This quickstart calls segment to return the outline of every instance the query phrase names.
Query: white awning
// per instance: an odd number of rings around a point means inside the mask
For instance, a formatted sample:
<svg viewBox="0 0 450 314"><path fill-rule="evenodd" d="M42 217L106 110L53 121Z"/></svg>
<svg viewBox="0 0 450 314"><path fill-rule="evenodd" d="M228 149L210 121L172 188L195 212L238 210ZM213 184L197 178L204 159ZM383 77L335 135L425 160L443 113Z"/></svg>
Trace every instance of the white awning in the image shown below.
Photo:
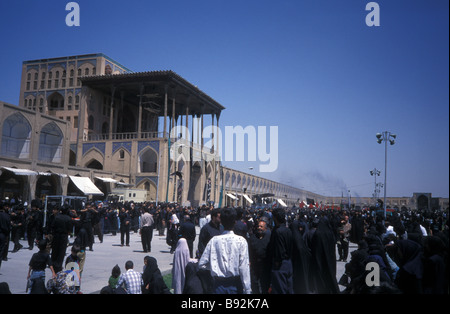
<svg viewBox="0 0 450 314"><path fill-rule="evenodd" d="M253 204L253 202L249 196L245 194L243 194L244 198L251 204Z"/></svg>
<svg viewBox="0 0 450 314"><path fill-rule="evenodd" d="M238 198L236 197L232 194L227 193L226 195L232 199L235 200Z"/></svg>
<svg viewBox="0 0 450 314"><path fill-rule="evenodd" d="M281 206L286 207L287 207L287 206L282 199L277 199L278 202Z"/></svg>
<svg viewBox="0 0 450 314"><path fill-rule="evenodd" d="M75 185L84 195L104 195L104 193L100 191L90 179L91 178L85 177L69 176L71 180Z"/></svg>
<svg viewBox="0 0 450 314"><path fill-rule="evenodd" d="M121 186L128 187L132 187L135 185L127 183L118 181L117 180L116 185Z"/></svg>
<svg viewBox="0 0 450 314"><path fill-rule="evenodd" d="M96 177L95 178L100 180L104 182L111 183L118 183L118 181L114 179L110 178Z"/></svg>
<svg viewBox="0 0 450 314"><path fill-rule="evenodd" d="M37 175L38 173L38 172L27 169L21 169L6 167L1 167L0 169L5 170L12 172L16 175Z"/></svg>

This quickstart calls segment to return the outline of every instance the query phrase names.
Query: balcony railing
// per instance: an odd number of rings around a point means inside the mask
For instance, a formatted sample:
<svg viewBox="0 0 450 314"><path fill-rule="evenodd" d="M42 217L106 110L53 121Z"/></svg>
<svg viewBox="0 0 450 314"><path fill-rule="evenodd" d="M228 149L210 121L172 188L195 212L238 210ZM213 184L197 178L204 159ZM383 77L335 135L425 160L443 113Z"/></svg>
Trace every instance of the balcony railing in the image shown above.
<svg viewBox="0 0 450 314"><path fill-rule="evenodd" d="M164 136L164 132L140 132L142 133L134 132L129 132L125 133L116 133L108 134L110 133L96 134L88 134L87 139L84 140L87 141L94 141L115 140L119 140L142 139L146 139L163 138Z"/></svg>

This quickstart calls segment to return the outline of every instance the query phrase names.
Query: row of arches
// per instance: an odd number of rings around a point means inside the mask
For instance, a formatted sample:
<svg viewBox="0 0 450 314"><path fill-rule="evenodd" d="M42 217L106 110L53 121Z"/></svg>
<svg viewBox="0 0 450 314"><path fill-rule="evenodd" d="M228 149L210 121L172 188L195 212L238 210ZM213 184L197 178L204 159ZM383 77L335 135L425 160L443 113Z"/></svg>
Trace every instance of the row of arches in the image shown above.
<svg viewBox="0 0 450 314"><path fill-rule="evenodd" d="M231 191L241 191L246 190L250 193L257 194L268 193L272 193L276 195L286 195L289 197L296 194L298 191L288 186L275 182L261 178L235 172L231 171L225 171L224 176L224 186L226 190Z"/></svg>
<svg viewBox="0 0 450 314"><path fill-rule="evenodd" d="M29 95L25 97L24 102L24 107L28 109L36 110L36 108L39 108L41 112L47 105L49 110L66 110L78 109L80 104L80 95L78 94L73 95L72 91L67 93L67 100L60 92L56 91L45 97L43 94L35 96L36 95Z"/></svg>
<svg viewBox="0 0 450 314"><path fill-rule="evenodd" d="M137 173L156 173L158 168L158 153L153 147L147 147L138 154L137 163ZM91 169L102 170L104 169L104 154L94 147L87 151L84 155L84 166ZM127 149L121 148L114 152L112 157L113 161L123 161L127 163L131 157L131 153Z"/></svg>
<svg viewBox="0 0 450 314"><path fill-rule="evenodd" d="M31 150L32 134L33 129L31 124L22 113L14 113L6 118L3 122L0 154L3 156L12 158L25 159L31 158L30 154ZM39 161L57 163L61 163L63 154L63 133L54 121L46 124L38 131L39 135L39 140L38 153L37 157Z"/></svg>

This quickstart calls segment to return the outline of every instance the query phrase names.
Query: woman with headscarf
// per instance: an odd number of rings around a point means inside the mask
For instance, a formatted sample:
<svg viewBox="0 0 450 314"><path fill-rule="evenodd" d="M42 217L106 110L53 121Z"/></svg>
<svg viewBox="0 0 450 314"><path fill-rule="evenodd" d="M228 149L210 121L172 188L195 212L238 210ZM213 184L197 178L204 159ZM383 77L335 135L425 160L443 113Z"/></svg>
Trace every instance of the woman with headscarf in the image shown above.
<svg viewBox="0 0 450 314"><path fill-rule="evenodd" d="M190 261L186 266L185 271L185 281L183 290L183 294L202 294L207 293L204 291L208 291L204 288L204 284L202 281L201 276L199 272L198 262L194 262Z"/></svg>
<svg viewBox="0 0 450 314"><path fill-rule="evenodd" d="M176 249L174 253L172 273L172 287L174 290L174 294L182 294L183 292L185 281L185 273L187 264L191 261L189 247L186 238L180 238L177 243Z"/></svg>
<svg viewBox="0 0 450 314"><path fill-rule="evenodd" d="M326 218L322 216L312 238L311 249L312 258L311 260L310 275L312 276L311 281L311 289L313 293L326 294L334 294L339 293L339 289L336 277L336 259L335 236Z"/></svg>
<svg viewBox="0 0 450 314"><path fill-rule="evenodd" d="M301 233L301 228L304 228L304 224L298 220L294 220L290 227L293 237L292 261L293 269L293 288L295 294L304 294L309 293L309 282L308 273L310 264L311 256L311 252L307 247L304 241L302 231Z"/></svg>
<svg viewBox="0 0 450 314"><path fill-rule="evenodd" d="M406 294L418 294L422 293L423 264L422 259L423 254L421 245L411 240L400 240L392 247L393 251L391 256L398 266L399 270L396 277L395 282L399 289Z"/></svg>
<svg viewBox="0 0 450 314"><path fill-rule="evenodd" d="M448 292L447 280L446 280L448 272L448 266L445 262L446 249L443 241L438 236L428 236L423 238L424 258L423 288L425 294L444 294Z"/></svg>
<svg viewBox="0 0 450 314"><path fill-rule="evenodd" d="M144 263L146 264L142 277L144 285L142 290L143 294L170 294L170 292L164 281L160 271L158 267L156 259L147 255L144 259Z"/></svg>

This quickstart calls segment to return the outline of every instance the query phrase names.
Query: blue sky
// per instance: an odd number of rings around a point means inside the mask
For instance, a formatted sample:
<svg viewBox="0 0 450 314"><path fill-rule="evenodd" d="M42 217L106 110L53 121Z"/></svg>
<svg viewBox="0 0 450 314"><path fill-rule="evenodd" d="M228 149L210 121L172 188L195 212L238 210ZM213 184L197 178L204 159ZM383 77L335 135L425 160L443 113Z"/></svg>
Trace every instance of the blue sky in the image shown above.
<svg viewBox="0 0 450 314"><path fill-rule="evenodd" d="M18 104L22 60L102 52L134 71L172 70L191 82L226 107L220 118L220 126L279 126L278 171L260 176L327 195L346 195L349 189L352 196L371 196L375 185L369 171L375 168L382 170L381 182L384 174L384 145L377 144L375 134L386 130L398 134L396 145L388 147L388 196L410 196L415 192L431 192L434 196L449 197L449 0L399 0L379 1L381 27L369 27L365 24L367 0L283 0L279 1L255 0L223 0L121 1L79 0L81 27L68 27L65 23L67 1L27 1L17 0L0 2L1 73L0 100ZM258 162L224 162L226 166L258 174Z"/></svg>

